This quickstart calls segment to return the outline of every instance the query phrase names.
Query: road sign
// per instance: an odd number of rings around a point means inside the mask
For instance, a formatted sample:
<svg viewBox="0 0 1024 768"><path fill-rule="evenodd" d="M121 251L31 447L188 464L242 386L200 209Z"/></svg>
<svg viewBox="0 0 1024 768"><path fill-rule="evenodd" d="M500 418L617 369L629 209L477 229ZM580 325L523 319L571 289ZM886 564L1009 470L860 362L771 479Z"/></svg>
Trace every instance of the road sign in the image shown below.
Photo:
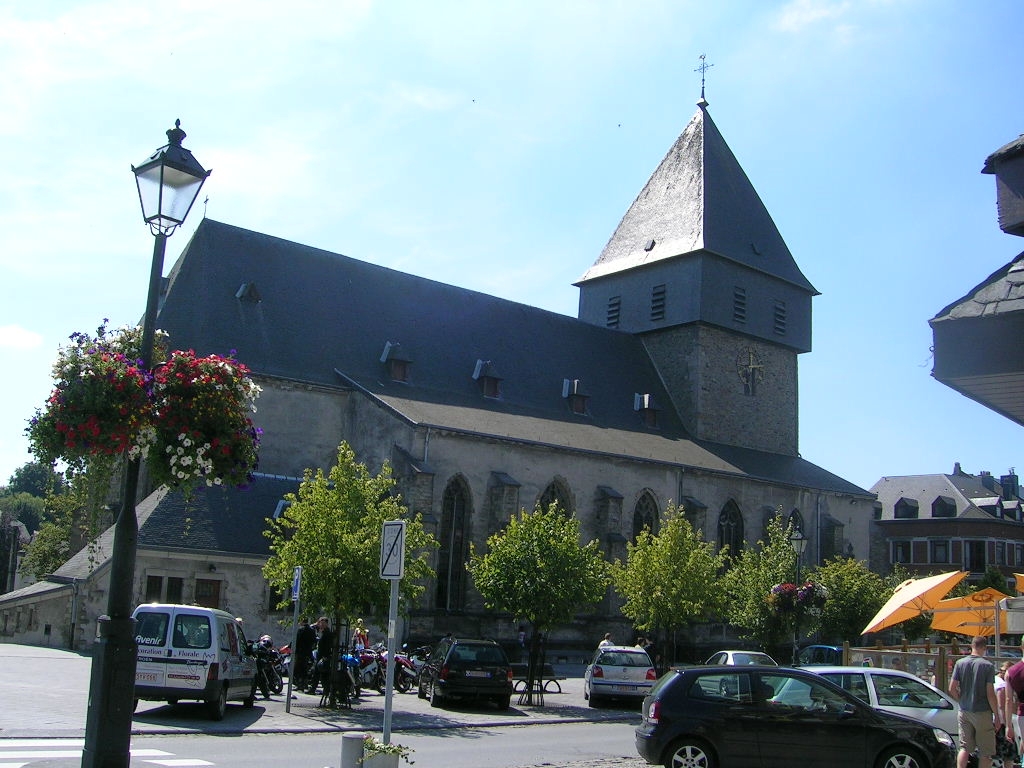
<svg viewBox="0 0 1024 768"><path fill-rule="evenodd" d="M383 522L380 562L380 577L384 579L401 579L404 575L405 545L405 520Z"/></svg>
<svg viewBox="0 0 1024 768"><path fill-rule="evenodd" d="M300 595L301 585L302 566L296 566L294 569L291 596L292 601L298 601Z"/></svg>

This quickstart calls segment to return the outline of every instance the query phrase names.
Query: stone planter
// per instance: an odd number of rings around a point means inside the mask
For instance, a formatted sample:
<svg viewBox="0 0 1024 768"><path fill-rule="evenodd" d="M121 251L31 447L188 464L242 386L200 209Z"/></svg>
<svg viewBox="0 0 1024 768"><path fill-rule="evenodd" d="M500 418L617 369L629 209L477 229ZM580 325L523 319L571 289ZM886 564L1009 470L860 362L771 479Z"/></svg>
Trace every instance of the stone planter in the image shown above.
<svg viewBox="0 0 1024 768"><path fill-rule="evenodd" d="M396 754L371 754L363 757L362 768L398 768L399 764L400 756Z"/></svg>

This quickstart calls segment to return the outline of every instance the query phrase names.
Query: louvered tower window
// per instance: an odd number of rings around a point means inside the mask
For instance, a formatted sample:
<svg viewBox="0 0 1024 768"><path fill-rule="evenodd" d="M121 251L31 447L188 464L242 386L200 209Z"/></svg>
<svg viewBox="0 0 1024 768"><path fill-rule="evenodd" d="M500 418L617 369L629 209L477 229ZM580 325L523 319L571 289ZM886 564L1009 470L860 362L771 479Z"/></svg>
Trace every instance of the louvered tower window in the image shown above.
<svg viewBox="0 0 1024 768"><path fill-rule="evenodd" d="M664 320L665 316L666 292L666 286L662 284L653 287L651 295L651 306L650 317L651 321L657 321Z"/></svg>
<svg viewBox="0 0 1024 768"><path fill-rule="evenodd" d="M746 323L747 317L747 300L746 289L740 286L735 286L733 297L733 320L737 323Z"/></svg>
<svg viewBox="0 0 1024 768"><path fill-rule="evenodd" d="M614 296L608 299L606 318L606 327L613 328L619 327L621 307L621 296Z"/></svg>

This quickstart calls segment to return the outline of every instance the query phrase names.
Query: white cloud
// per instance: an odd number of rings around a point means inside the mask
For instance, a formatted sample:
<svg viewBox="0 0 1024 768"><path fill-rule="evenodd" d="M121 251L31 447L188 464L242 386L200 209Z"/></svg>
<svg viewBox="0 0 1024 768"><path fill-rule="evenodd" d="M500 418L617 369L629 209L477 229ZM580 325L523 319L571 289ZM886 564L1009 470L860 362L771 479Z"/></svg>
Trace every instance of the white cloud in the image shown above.
<svg viewBox="0 0 1024 768"><path fill-rule="evenodd" d="M19 349L32 349L40 347L43 341L43 337L41 334L28 330L17 325L0 326L0 347Z"/></svg>
<svg viewBox="0 0 1024 768"><path fill-rule="evenodd" d="M793 0L781 10L775 26L779 29L788 32L801 32L807 27L819 22L837 19L845 15L850 8L850 3L845 0L841 2L833 2L829 0Z"/></svg>

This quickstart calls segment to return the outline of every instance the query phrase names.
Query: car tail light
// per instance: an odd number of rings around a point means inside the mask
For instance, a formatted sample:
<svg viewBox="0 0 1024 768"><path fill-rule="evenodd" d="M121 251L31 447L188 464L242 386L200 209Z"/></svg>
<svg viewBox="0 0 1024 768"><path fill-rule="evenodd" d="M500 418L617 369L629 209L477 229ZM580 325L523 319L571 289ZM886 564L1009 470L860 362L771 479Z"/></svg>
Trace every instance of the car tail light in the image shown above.
<svg viewBox="0 0 1024 768"><path fill-rule="evenodd" d="M508 683L509 682L513 682L514 678L513 672L511 668L507 668L506 670Z"/></svg>
<svg viewBox="0 0 1024 768"><path fill-rule="evenodd" d="M654 668L648 668L646 674L646 680L657 680L657 676Z"/></svg>
<svg viewBox="0 0 1024 768"><path fill-rule="evenodd" d="M449 668L447 664L443 664L439 671L439 678L443 680L447 679L449 672Z"/></svg>
<svg viewBox="0 0 1024 768"><path fill-rule="evenodd" d="M647 714L647 720L652 723L657 724L660 718L660 700L651 701Z"/></svg>
<svg viewBox="0 0 1024 768"><path fill-rule="evenodd" d="M592 677L603 677L603 668L599 665L594 665L592 673Z"/></svg>
<svg viewBox="0 0 1024 768"><path fill-rule="evenodd" d="M217 681L219 674L219 663L214 662L209 665L207 679L209 681Z"/></svg>

